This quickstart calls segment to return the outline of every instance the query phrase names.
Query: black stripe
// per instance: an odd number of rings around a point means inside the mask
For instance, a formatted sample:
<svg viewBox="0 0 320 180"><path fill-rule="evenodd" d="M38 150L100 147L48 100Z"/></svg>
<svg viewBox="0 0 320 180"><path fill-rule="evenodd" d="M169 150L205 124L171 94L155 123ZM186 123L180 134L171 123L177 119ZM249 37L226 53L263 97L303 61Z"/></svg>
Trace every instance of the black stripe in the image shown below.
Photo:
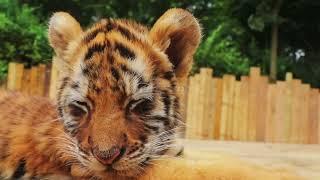
<svg viewBox="0 0 320 180"><path fill-rule="evenodd" d="M119 51L117 52L121 53L119 54L125 58L131 59L131 60L135 59L135 55L134 52L127 47L126 48L123 44L117 43L115 43L115 49Z"/></svg>
<svg viewBox="0 0 320 180"><path fill-rule="evenodd" d="M137 39L134 35L134 34L129 31L129 30L124 27L123 27L120 25L118 25L117 28L118 31L128 39L130 40L133 39Z"/></svg>
<svg viewBox="0 0 320 180"><path fill-rule="evenodd" d="M121 64L121 66L120 66L122 71L125 73L129 71L129 70L125 65Z"/></svg>
<svg viewBox="0 0 320 180"><path fill-rule="evenodd" d="M99 65L98 65L93 62L91 63L87 63L85 67L82 67L82 71L84 75L88 76L93 79L97 79L99 75L98 72L99 74L99 67L100 69Z"/></svg>
<svg viewBox="0 0 320 180"><path fill-rule="evenodd" d="M12 178L15 179L17 179L23 177L26 172L25 167L26 163L25 160L21 160L20 159L19 164L17 168L13 174Z"/></svg>
<svg viewBox="0 0 320 180"><path fill-rule="evenodd" d="M94 83L90 83L89 86L89 88L94 90L97 94L100 94L102 90L102 89L95 84ZM96 73L95 72L95 74L96 74Z"/></svg>
<svg viewBox="0 0 320 180"><path fill-rule="evenodd" d="M171 101L169 95L167 91L163 91L161 94L164 105L164 109L166 114L169 115L170 105L171 107Z"/></svg>
<svg viewBox="0 0 320 180"><path fill-rule="evenodd" d="M119 80L120 76L118 71L113 67L111 67L111 72L113 76L116 80L117 82Z"/></svg>
<svg viewBox="0 0 320 180"><path fill-rule="evenodd" d="M159 127L153 126L146 124L145 123L145 127L150 130L155 131L157 133L159 133Z"/></svg>
<svg viewBox="0 0 320 180"><path fill-rule="evenodd" d="M140 135L139 137L140 141L144 144L146 143L148 138L147 135Z"/></svg>
<svg viewBox="0 0 320 180"><path fill-rule="evenodd" d="M169 71L165 72L163 77L168 80L171 80L173 78L174 74L172 71Z"/></svg>
<svg viewBox="0 0 320 180"><path fill-rule="evenodd" d="M106 29L107 31L111 31L114 27L114 25L112 21L110 19L106 25Z"/></svg>
<svg viewBox="0 0 320 180"><path fill-rule="evenodd" d="M87 43L94 39L97 35L99 33L104 31L105 30L101 28L97 28L99 29L96 29L89 33L84 37L83 41Z"/></svg>
<svg viewBox="0 0 320 180"><path fill-rule="evenodd" d="M71 88L76 89L80 88L79 87L79 82L74 82L71 84Z"/></svg>
<svg viewBox="0 0 320 180"><path fill-rule="evenodd" d="M105 44L96 44L92 45L92 46L88 48L87 54L85 55L85 59L87 60L92 58L93 54L97 52L100 53L98 52L103 52L106 46Z"/></svg>
<svg viewBox="0 0 320 180"><path fill-rule="evenodd" d="M62 93L64 89L68 83L70 79L68 78L70 77L64 77L62 81L62 83L59 89L58 95L57 96L58 106L57 110L58 108L58 113L60 117L63 117L63 109L61 103L61 99Z"/></svg>
<svg viewBox="0 0 320 180"><path fill-rule="evenodd" d="M89 70L88 67L86 67L82 69L82 71L84 75L88 75L89 74Z"/></svg>
<svg viewBox="0 0 320 180"><path fill-rule="evenodd" d="M106 26L106 29L108 32L114 29L115 30L117 30L119 32L128 39L130 39L128 40L135 39L133 40L137 39L132 32L123 26L114 22L111 20L109 20Z"/></svg>

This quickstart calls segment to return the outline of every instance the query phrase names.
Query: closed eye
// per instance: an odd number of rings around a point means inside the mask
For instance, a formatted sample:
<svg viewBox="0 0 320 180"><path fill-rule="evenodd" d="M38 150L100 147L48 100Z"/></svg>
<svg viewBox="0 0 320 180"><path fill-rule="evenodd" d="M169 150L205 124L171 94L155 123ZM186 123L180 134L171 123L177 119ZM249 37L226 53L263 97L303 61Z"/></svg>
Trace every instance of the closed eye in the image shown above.
<svg viewBox="0 0 320 180"><path fill-rule="evenodd" d="M87 103L85 102L78 101L74 101L72 102L68 105L70 114L75 117L78 118L80 118L89 112L89 107Z"/></svg>
<svg viewBox="0 0 320 180"><path fill-rule="evenodd" d="M149 99L142 98L144 99L135 100L131 101L128 105L128 107L131 113L132 112L133 112L137 114L144 114L149 112L153 107L152 101Z"/></svg>

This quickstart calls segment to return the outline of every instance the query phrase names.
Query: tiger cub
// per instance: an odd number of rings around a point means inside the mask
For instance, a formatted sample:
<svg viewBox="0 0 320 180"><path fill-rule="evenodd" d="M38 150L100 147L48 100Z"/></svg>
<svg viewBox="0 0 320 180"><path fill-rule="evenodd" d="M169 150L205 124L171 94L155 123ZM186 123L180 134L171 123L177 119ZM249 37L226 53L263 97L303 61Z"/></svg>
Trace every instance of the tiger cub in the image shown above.
<svg viewBox="0 0 320 180"><path fill-rule="evenodd" d="M46 178L59 179L63 177L88 179L134 178L151 169L154 160L175 155L177 151L175 138L180 127L183 97L183 91L192 62L195 51L199 44L201 36L199 22L188 12L181 9L170 9L160 17L151 29L132 21L121 19L102 19L87 30L83 30L78 22L66 12L57 12L50 18L48 33L50 43L60 61L61 81L57 95L56 104L45 98L25 96L14 92L10 93L0 92L0 176L6 179L37 179Z"/></svg>

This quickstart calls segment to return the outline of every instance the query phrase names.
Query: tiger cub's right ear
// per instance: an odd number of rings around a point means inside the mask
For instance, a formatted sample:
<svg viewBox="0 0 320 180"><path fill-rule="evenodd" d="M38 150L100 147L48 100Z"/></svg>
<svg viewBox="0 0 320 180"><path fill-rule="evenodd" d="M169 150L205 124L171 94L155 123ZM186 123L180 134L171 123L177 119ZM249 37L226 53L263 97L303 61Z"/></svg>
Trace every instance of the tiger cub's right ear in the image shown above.
<svg viewBox="0 0 320 180"><path fill-rule="evenodd" d="M83 32L81 27L78 21L73 18L70 14L63 12L56 12L58 13L54 13L49 22L48 36L50 44L53 48L57 55L57 56L62 58L64 57L64 53L68 46L71 41L80 36Z"/></svg>

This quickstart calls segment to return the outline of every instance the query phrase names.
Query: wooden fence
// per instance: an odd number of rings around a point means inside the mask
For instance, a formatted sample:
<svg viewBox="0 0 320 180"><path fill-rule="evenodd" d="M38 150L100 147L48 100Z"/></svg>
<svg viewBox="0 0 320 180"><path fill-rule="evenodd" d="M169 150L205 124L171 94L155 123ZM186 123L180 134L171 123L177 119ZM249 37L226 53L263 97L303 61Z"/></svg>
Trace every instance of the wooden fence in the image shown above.
<svg viewBox="0 0 320 180"><path fill-rule="evenodd" d="M299 80L293 78L291 73L287 73L285 81L278 81L274 84L270 84L267 77L261 76L259 68L251 68L249 76L242 76L240 81L236 80L235 76L231 75L225 75L221 78L212 77L212 69L201 69L200 74L190 77L189 82L186 122L186 135L188 138L203 139L215 139L228 140L251 141L273 142L286 143L303 143L308 144L320 143L320 102L319 89L310 88L310 85L304 84Z"/></svg>
<svg viewBox="0 0 320 180"><path fill-rule="evenodd" d="M58 71L56 67L55 59L51 65L47 65L41 64L37 66L34 66L30 68L25 68L23 64L17 63L9 63L8 76L6 84L1 86L2 88L14 91L20 91L32 95L48 96L54 98L56 94L58 77Z"/></svg>
<svg viewBox="0 0 320 180"><path fill-rule="evenodd" d="M240 80L236 80L235 76L231 75L225 75L221 78L216 77L212 77L212 69L202 68L200 73L190 77L189 81L186 106L186 137L193 139L211 139L268 142L295 143L320 143L320 100L319 89L310 88L310 85L304 84L299 80L293 78L291 73L287 73L285 81L278 81L274 84L270 84L267 77L260 75L260 69L252 67L249 76L242 76ZM52 66L39 65L30 69L25 69L22 64L10 63L7 84L7 89L21 91L30 94L54 97L57 87L57 80L58 72L54 62Z"/></svg>

